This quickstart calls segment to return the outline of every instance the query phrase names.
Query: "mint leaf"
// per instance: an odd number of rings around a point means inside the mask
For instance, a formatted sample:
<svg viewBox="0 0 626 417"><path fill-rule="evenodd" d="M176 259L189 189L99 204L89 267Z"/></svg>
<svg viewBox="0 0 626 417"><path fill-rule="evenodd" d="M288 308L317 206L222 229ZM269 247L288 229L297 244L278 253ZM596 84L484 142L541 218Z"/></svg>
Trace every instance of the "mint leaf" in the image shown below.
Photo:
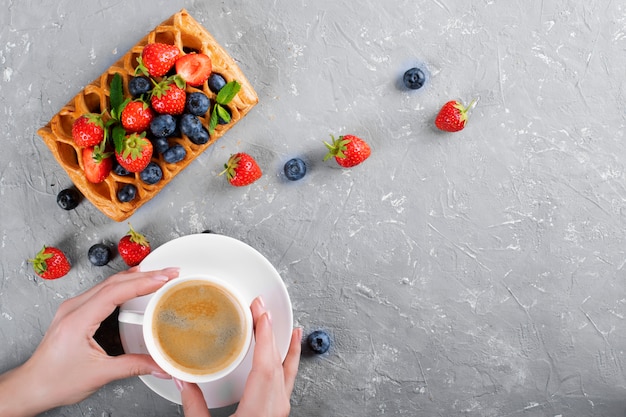
<svg viewBox="0 0 626 417"><path fill-rule="evenodd" d="M124 146L125 138L126 134L125 130L122 125L116 124L112 129L112 137L115 149L117 153L122 153Z"/></svg>
<svg viewBox="0 0 626 417"><path fill-rule="evenodd" d="M218 107L222 107L220 105L216 103L211 114L209 125L208 129L209 135L212 135L218 123Z"/></svg>
<svg viewBox="0 0 626 417"><path fill-rule="evenodd" d="M120 107L124 101L122 79L119 73L115 73L111 82L110 89L110 96L111 114L115 113L118 117L121 114Z"/></svg>
<svg viewBox="0 0 626 417"><path fill-rule="evenodd" d="M217 113L218 117L222 119L225 123L229 123L231 119L231 115L230 114L225 108L218 104L216 104L215 107L217 109Z"/></svg>
<svg viewBox="0 0 626 417"><path fill-rule="evenodd" d="M226 84L218 93L216 99L217 103L225 105L229 103L237 94L241 90L241 85L235 80Z"/></svg>

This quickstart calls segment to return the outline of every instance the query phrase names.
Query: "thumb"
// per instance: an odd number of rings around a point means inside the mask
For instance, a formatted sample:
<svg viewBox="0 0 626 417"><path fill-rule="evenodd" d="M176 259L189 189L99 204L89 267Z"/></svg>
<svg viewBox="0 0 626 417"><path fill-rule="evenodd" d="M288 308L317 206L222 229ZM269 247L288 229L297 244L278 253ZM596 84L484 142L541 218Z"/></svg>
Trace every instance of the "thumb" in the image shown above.
<svg viewBox="0 0 626 417"><path fill-rule="evenodd" d="M123 379L141 375L146 375L150 374L158 378L165 379L170 379L171 377L156 364L150 355L146 354L123 354L123 355L112 357L105 363L101 374L106 380L105 384L114 380Z"/></svg>

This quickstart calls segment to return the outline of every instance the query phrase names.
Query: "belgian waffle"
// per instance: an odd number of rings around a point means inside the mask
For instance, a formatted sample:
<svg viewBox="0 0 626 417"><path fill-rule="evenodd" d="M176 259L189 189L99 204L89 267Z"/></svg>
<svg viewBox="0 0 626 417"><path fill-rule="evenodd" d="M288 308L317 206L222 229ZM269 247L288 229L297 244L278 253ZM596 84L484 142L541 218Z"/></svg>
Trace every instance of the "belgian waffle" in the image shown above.
<svg viewBox="0 0 626 417"><path fill-rule="evenodd" d="M107 216L116 221L122 221L128 218L141 206L152 198L193 160L245 116L258 101L256 93L251 85L235 62L206 29L197 22L184 8L183 9L159 25L142 39L114 64L67 103L38 133L43 139L57 161L64 169L74 184L88 200ZM159 164L163 172L163 177L158 183L151 185L144 183L137 173L130 176L121 176L112 172L103 183L96 184L88 182L83 173L81 150L73 141L71 131L73 122L84 113L100 113L105 109L109 109L109 87L115 74L120 74L123 80L124 95L128 96L128 82L134 75L137 60L146 44L155 42L174 44L183 52L192 50L204 53L211 58L213 71L222 75L227 82L235 80L241 84L241 89L234 99L228 105L232 115L230 123L217 126L206 144L196 145L183 135L170 139L170 145L178 143L186 149L187 155L182 161L171 164L166 163L160 155L155 152L151 161ZM120 202L117 197L118 190L129 182L137 187L137 197L130 202ZM205 84L197 88L187 86L187 92L202 91L214 102L215 94ZM205 117L201 117L202 122L208 130L210 111Z"/></svg>

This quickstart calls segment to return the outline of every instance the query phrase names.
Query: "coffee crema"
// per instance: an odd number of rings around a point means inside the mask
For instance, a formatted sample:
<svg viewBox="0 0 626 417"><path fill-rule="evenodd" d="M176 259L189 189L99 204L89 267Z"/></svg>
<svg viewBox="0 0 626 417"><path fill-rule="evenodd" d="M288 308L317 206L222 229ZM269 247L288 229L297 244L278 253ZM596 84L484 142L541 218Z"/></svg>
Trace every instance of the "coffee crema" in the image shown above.
<svg viewBox="0 0 626 417"><path fill-rule="evenodd" d="M228 291L216 284L200 280L190 280L173 287L162 296L155 308L152 328L155 339L165 357L176 367L188 373L200 375L218 372L226 368L237 358L244 346L246 335L246 322L242 307Z"/></svg>

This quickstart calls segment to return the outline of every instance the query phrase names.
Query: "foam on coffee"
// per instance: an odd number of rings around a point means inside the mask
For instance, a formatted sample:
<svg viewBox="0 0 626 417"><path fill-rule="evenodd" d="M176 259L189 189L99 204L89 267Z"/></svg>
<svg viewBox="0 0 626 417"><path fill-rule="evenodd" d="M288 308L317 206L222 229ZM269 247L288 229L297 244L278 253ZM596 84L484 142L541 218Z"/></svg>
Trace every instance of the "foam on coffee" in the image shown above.
<svg viewBox="0 0 626 417"><path fill-rule="evenodd" d="M155 338L163 353L173 365L186 372L194 374L207 374L217 372L227 367L239 354L244 344L246 334L244 312L234 297L221 287L215 284L200 280L191 280L174 287L164 294L154 310L153 331Z"/></svg>

